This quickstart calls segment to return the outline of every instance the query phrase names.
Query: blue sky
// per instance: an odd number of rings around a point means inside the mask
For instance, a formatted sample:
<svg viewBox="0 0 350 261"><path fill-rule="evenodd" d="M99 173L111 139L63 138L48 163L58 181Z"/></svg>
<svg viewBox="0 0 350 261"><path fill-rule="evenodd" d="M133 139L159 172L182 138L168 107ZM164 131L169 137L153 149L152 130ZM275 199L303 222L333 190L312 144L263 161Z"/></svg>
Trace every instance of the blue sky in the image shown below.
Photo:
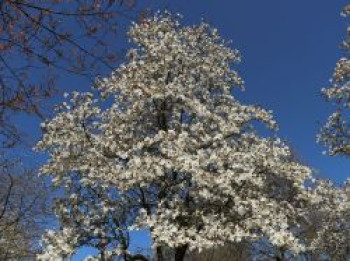
<svg viewBox="0 0 350 261"><path fill-rule="evenodd" d="M331 179L338 183L349 177L350 163L348 159L340 157L333 157L322 155L324 148L316 143L315 137L321 125L334 108L321 97L320 89L329 85L329 81L336 61L341 55L339 44L345 35L347 22L344 18L340 17L340 12L347 1L339 0L268 0L264 1L242 0L229 1L219 0L212 1L194 0L179 1L167 0L155 5L155 9L162 9L166 7L168 10L181 13L184 17L183 22L187 24L199 23L202 18L218 28L224 39L233 41L232 46L240 50L243 58L242 63L236 67L243 77L246 83L246 91L241 93L237 90L236 95L246 104L258 104L274 111L274 115L280 126L278 136L288 140L301 159L316 170L317 176ZM89 90L90 84L86 81L72 77L66 76L58 81L64 90ZM39 135L38 120L20 118L24 127L31 131L30 135L36 139ZM148 245L148 237L141 233L135 236L135 244ZM83 250L74 260L80 261L87 251ZM27 156L29 162L33 156L28 151ZM126 48L122 40L119 48ZM35 156L38 162L42 156Z"/></svg>
<svg viewBox="0 0 350 261"><path fill-rule="evenodd" d="M212 1L188 0L186 1L169 1L170 10L183 14L185 23L197 23L202 18L218 28L224 38L233 41L232 46L240 50L243 58L241 64L237 67L246 82L246 90L242 93L236 92L236 96L246 103L258 104L272 110L280 126L278 136L288 140L301 159L315 169L320 177L329 178L338 183L349 177L350 163L348 159L340 157L333 157L322 155L324 148L315 142L315 137L320 127L325 121L328 115L334 108L331 104L326 102L320 94L320 89L329 86L329 81L336 61L342 55L338 47L346 33L347 20L340 16L340 12L347 2L340 0L296 0L292 1L280 0L255 1L247 0L226 1L222 0Z"/></svg>

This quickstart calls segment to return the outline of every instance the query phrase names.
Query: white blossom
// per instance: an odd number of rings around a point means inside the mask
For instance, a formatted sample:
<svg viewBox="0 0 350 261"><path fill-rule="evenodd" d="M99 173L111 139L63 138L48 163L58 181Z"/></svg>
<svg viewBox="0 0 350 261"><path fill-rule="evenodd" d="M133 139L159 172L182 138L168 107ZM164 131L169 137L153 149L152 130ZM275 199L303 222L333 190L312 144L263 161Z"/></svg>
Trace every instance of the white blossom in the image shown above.
<svg viewBox="0 0 350 261"><path fill-rule="evenodd" d="M220 37L217 31L204 22L197 26L180 26L177 18L169 14L155 16L146 22L132 25L128 34L135 47L128 54L128 61L114 71L109 77L98 79L97 86L101 93L101 98L113 97L113 104L104 111L90 93L74 93L68 103L62 107L51 121L45 124L45 134L37 146L38 150L46 150L50 155L50 159L42 169L42 173L51 175L58 186L68 182L69 173L78 172L84 185L100 184L107 187L114 187L129 200L134 209L143 209L131 226L150 229L154 247L165 246L175 248L184 246L198 250L224 244L229 241L254 240L267 236L274 245L287 246L295 252L303 251L303 247L290 229L290 225L297 220L301 206L309 200L309 194L304 187L304 181L310 177L310 169L292 160L291 150L279 139L259 137L254 129L254 121L263 122L268 128L276 129L277 125L270 112L257 106L243 105L231 95L234 87L243 88L243 81L231 65L240 61L239 51L230 48ZM289 191L294 191L294 200L287 201Z"/></svg>

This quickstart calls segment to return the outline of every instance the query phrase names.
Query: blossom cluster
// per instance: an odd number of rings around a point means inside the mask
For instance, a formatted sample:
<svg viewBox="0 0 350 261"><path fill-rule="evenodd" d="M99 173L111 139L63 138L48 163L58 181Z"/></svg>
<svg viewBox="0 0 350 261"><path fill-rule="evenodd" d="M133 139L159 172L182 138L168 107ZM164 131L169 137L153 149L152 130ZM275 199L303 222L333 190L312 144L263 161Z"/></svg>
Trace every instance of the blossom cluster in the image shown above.
<svg viewBox="0 0 350 261"><path fill-rule="evenodd" d="M232 94L235 87L243 88L243 81L232 65L240 61L239 51L229 48L228 43L222 40L217 30L204 23L197 26L181 26L176 16L167 13L157 15L139 24L134 24L128 34L135 47L129 51L127 62L118 68L108 77L98 79L96 85L101 94L96 100L92 93L73 93L61 107L54 118L43 124L45 134L36 149L48 151L50 159L41 171L52 176L56 186L72 183L72 173L78 173L79 182L85 186L100 186L104 188L114 187L122 197L127 198L129 214L137 217L130 219L130 226L150 229L154 247L170 247L175 249L182 246L197 250L244 240L257 240L265 236L275 245L288 248L297 253L305 249L291 229L310 200L310 194L305 187L305 181L310 178L311 172L309 168L295 161L288 146L278 139L259 137L254 127L254 122L261 122L271 129L276 129L277 125L270 112L258 106L241 104ZM71 254L70 234L61 232L52 241L54 245L61 245L60 249L51 246L47 247L48 255L58 252L67 255ZM114 102L106 109L102 109L101 101L109 96ZM59 238L66 236L66 243L56 242Z"/></svg>
<svg viewBox="0 0 350 261"><path fill-rule="evenodd" d="M336 111L330 115L326 123L322 128L320 133L317 138L318 141L328 147L330 155L350 155L349 122L347 121L348 115L348 110L350 106L350 61L348 55L350 48L350 39L349 37L350 27L347 28L347 37L342 44L342 48L344 51L344 55L336 64L331 82L331 87L322 89L322 92L328 100L330 100L336 104ZM348 17L349 15L349 6L346 6L342 11L343 16Z"/></svg>

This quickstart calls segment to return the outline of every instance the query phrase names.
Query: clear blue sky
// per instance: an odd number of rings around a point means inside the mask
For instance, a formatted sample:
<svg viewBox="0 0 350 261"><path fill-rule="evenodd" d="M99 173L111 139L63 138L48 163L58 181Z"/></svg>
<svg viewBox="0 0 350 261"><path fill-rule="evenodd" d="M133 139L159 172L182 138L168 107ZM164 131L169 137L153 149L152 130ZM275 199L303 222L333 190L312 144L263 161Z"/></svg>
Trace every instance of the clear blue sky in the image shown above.
<svg viewBox="0 0 350 261"><path fill-rule="evenodd" d="M274 111L275 116L280 125L279 136L289 140L300 158L318 171L319 176L332 179L336 182L341 182L350 176L350 161L345 158L321 155L324 148L315 142L315 137L322 123L324 123L328 115L334 108L324 100L320 93L320 88L328 86L336 60L342 55L338 47L346 33L347 20L340 16L340 12L347 2L342 0L272 0L262 1L244 0L226 1L222 0L212 1L189 0L185 1L168 1L171 10L183 14L185 23L196 23L203 18L219 29L224 38L233 40L232 46L240 50L243 57L242 63L237 67L246 82L246 91L242 93L236 93L245 103L256 103Z"/></svg>
<svg viewBox="0 0 350 261"><path fill-rule="evenodd" d="M340 14L342 7L348 2L343 0L268 0L264 1L254 0L183 0L177 1L161 1L160 9L166 7L171 11L178 12L184 15L183 23L188 24L198 23L203 18L214 26L218 28L224 38L233 41L232 46L240 50L244 61L237 67L246 82L246 91L242 93L236 93L244 103L261 105L268 109L273 110L280 127L278 134L281 138L289 140L301 159L315 169L320 177L329 178L337 182L342 182L349 176L350 162L347 158L322 156L323 147L315 143L315 137L321 125L334 108L321 97L320 88L329 86L329 79L331 75L336 61L342 55L338 47L345 34L347 22ZM63 89L70 89L89 90L89 83L67 76L59 81ZM148 236L138 234L135 238L135 244L148 245ZM26 121L29 127L33 129L33 136L38 136L37 121ZM81 251L74 260L80 261L87 251ZM120 48L125 48L122 43Z"/></svg>

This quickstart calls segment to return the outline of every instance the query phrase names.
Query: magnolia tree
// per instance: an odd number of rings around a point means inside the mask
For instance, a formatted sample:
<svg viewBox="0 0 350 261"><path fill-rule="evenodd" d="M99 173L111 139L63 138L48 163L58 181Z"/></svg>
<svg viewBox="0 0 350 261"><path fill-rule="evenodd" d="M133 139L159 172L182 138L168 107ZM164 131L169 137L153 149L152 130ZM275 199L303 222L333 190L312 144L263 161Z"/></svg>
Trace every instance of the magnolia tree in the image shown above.
<svg viewBox="0 0 350 261"><path fill-rule="evenodd" d="M336 187L330 181L319 180L315 190L319 197L319 200L315 202L314 207L309 213L317 214L317 216L314 220L309 220L311 224L316 218L318 227L315 230L315 232L310 241L313 252L313 256L318 257L327 256L332 260L338 261L345 260L349 260L350 256L350 188L349 183L347 183L342 187Z"/></svg>
<svg viewBox="0 0 350 261"><path fill-rule="evenodd" d="M337 111L330 115L326 124L321 130L321 132L318 136L318 141L329 147L329 154L334 155L350 155L350 142L349 123L347 120L348 109L350 105L350 61L348 55L350 48L350 37L347 37L343 42L341 46L344 51L344 56L337 62L331 82L332 86L326 89L321 89L326 98L334 102L337 106ZM342 16L348 17L350 13L350 4L343 9ZM347 30L348 34L350 34L350 25Z"/></svg>
<svg viewBox="0 0 350 261"><path fill-rule="evenodd" d="M350 256L350 203L349 182L346 182L344 186L339 188L326 184L319 186L319 190L323 196L323 201L317 208L322 218L322 225L317 234L317 237L313 243L314 250L329 255L334 260L348 260ZM328 154L333 155L350 156L350 126L347 119L350 105L350 61L348 56L350 48L350 27L347 28L347 37L343 42L341 46L344 52L344 56L337 62L331 82L331 88L321 90L327 98L335 103L337 107L337 111L330 115L327 122L318 136L318 141L328 147ZM350 16L350 4L343 9L342 15L346 17Z"/></svg>
<svg viewBox="0 0 350 261"><path fill-rule="evenodd" d="M304 186L304 181L310 177L310 169L292 160L290 149L280 139L259 137L254 129L253 122L261 122L271 129L276 129L276 124L270 112L256 106L243 105L231 95L234 88L243 88L243 82L231 65L240 61L239 53L222 40L217 31L205 23L195 26L179 26L178 17L167 14L159 15L130 27L129 36L136 48L129 50L127 62L112 72L110 77L99 79L96 85L101 95L95 98L92 93L73 93L51 121L44 124L45 133L37 148L49 152L50 158L41 173L51 175L58 186L71 182L71 173L77 173L81 184L88 186L93 184L106 188L115 188L119 195L117 199L126 201L129 214L128 229L149 229L152 239L152 244L158 261L164 260L164 249L173 249L175 261L183 260L187 251L195 251L223 245L228 242L253 241L265 237L275 246L289 248L294 254L302 251L304 247L295 236L291 224L295 224L309 200L309 193ZM62 222L62 232L54 233L44 242L53 259L62 254L61 245L72 253L77 234L72 231L68 222ZM120 254L127 253L127 249L121 249Z"/></svg>

